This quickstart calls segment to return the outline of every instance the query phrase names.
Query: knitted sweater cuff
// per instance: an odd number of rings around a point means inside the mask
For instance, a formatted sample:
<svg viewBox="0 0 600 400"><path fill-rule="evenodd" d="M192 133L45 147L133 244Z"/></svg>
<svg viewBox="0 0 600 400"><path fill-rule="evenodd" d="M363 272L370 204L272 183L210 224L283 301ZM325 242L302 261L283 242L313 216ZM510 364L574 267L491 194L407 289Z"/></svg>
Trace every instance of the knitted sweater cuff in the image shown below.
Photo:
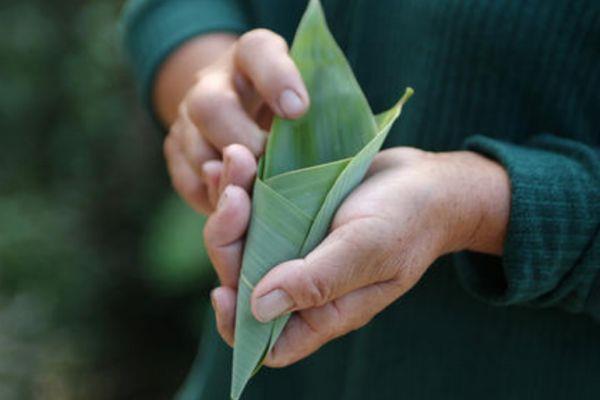
<svg viewBox="0 0 600 400"><path fill-rule="evenodd" d="M511 183L511 209L508 230L502 258L467 252L456 254L458 274L467 289L481 299L497 305L524 304L539 306L557 305L575 312L588 311L590 301L598 295L599 285L593 286L598 280L600 265L600 240L598 233L600 226L600 152L581 143L548 135L536 136L525 147L481 136L470 137L465 143L466 149L480 153L502 164L508 172Z"/></svg>

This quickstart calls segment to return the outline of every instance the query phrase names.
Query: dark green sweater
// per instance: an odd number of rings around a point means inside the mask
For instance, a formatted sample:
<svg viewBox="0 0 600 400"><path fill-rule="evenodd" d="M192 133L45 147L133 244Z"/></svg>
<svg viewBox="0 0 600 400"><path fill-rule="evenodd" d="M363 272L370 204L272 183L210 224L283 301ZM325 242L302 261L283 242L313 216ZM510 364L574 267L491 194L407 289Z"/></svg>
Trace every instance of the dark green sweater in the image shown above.
<svg viewBox="0 0 600 400"><path fill-rule="evenodd" d="M244 399L408 399L600 399L600 134L600 0L322 0L333 32L349 60L375 112L390 107L406 85L414 87L417 93L390 136L387 146L413 146L437 152L467 148L497 160L507 168L512 182L512 209L504 258L465 253L439 259L412 291L388 308L364 328L330 344L303 362L282 370L263 370L249 386ZM171 51L191 36L218 30L243 32L254 27L267 27L291 39L307 0L133 0L125 13L126 41L146 99L157 67ZM229 392L230 353L211 330L198 363L188 382L185 399L226 399Z"/></svg>

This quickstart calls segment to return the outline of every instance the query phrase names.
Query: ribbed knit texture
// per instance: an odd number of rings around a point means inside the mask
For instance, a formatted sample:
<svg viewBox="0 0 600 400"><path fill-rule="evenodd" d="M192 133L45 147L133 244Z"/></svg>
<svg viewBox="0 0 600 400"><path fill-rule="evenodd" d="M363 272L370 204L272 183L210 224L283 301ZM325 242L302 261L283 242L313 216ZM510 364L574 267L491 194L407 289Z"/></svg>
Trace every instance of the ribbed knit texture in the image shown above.
<svg viewBox="0 0 600 400"><path fill-rule="evenodd" d="M345 52L375 112L390 107L406 85L414 86L416 94L387 141L387 146L413 146L432 151L448 151L466 148L498 161L509 171L512 189L511 212L505 255L501 258L465 253L439 259L414 289L375 318L368 326L328 345L308 359L283 370L263 370L250 385L244 399L318 400L323 399L600 399L600 93L600 1L582 0L492 0L322 0L333 32ZM143 86L151 87L151 74L168 52L152 49L173 49L188 37L192 25L199 33L216 29L212 20L187 24L171 24L173 14L209 15L219 8L202 0L170 0L159 9L136 4L128 19L130 48ZM245 10L232 0L220 2L236 9L214 18L224 26L244 19L249 26L272 28L290 40L307 1L303 0L247 0ZM227 399L231 353L214 334L205 340L203 354L189 379L185 399ZM172 34L158 35L149 27L159 22Z"/></svg>
<svg viewBox="0 0 600 400"><path fill-rule="evenodd" d="M520 146L480 137L473 137L467 140L466 147L495 159L505 165L511 178L512 192L511 214L504 255L501 260L475 254L459 254L459 271L467 287L483 299L497 305L526 304L537 306L561 306L573 312L583 312L590 306L588 311L600 319L600 309L587 302L600 268L600 152L577 142L548 135L535 137ZM493 268L502 268L491 273Z"/></svg>

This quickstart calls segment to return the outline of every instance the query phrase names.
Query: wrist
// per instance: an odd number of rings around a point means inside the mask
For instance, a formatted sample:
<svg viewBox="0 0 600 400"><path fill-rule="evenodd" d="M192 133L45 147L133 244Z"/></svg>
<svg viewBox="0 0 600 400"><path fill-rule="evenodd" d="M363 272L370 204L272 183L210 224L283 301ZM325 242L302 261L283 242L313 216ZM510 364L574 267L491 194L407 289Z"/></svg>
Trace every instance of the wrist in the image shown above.
<svg viewBox="0 0 600 400"><path fill-rule="evenodd" d="M437 170L439 174L438 178L443 188L442 205L444 209L446 233L444 247L444 253L448 253L466 250L495 255L502 255L509 217L510 205L510 183L508 175L504 168L497 162L470 151L436 153L440 166Z"/></svg>

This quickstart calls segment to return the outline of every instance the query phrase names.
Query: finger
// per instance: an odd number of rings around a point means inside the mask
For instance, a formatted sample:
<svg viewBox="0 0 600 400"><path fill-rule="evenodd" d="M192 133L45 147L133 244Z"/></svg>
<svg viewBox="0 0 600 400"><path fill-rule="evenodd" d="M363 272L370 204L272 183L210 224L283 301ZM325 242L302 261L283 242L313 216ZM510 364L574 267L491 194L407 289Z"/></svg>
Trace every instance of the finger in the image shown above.
<svg viewBox="0 0 600 400"><path fill-rule="evenodd" d="M263 100L256 90L253 85L243 74L236 72L233 77L234 81L234 86L242 105L249 115L255 118L262 105L265 104Z"/></svg>
<svg viewBox="0 0 600 400"><path fill-rule="evenodd" d="M390 281L375 284L356 290L320 307L301 311L292 317L265 361L266 365L273 367L284 367L308 356L333 339L344 335L365 325L376 315L401 295L402 291L401 287L394 282Z"/></svg>
<svg viewBox="0 0 600 400"><path fill-rule="evenodd" d="M297 118L304 114L309 106L309 97L301 76L297 68L288 53L288 46L283 38L271 31L263 29L256 29L245 34L239 39L235 53L235 61L238 68L249 80L275 113L284 118Z"/></svg>
<svg viewBox="0 0 600 400"><path fill-rule="evenodd" d="M237 295L235 290L231 288L222 286L215 289L211 292L211 301L215 314L217 326L217 330L223 339L229 346L233 347L234 341L235 312L236 306L236 299Z"/></svg>
<svg viewBox="0 0 600 400"><path fill-rule="evenodd" d="M269 132L270 130L273 118L273 113L268 104L264 102L260 95L258 94L253 86L244 76L236 72L234 79L234 83L243 106L247 112L264 132Z"/></svg>
<svg viewBox="0 0 600 400"><path fill-rule="evenodd" d="M390 267L389 257L383 249L386 238L382 237L380 230L381 223L371 218L367 218L352 221L335 230L312 252L304 259L298 259L283 263L271 270L258 284L253 293L252 300L252 312L259 321L267 322L287 312L321 306L349 292L376 282L386 281L394 277L395 269Z"/></svg>
<svg viewBox="0 0 600 400"><path fill-rule="evenodd" d="M222 192L228 185L234 185L242 188L250 193L252 188L257 168L257 163L252 153L246 147L235 144L224 149L223 156L223 170L219 185L219 192Z"/></svg>
<svg viewBox="0 0 600 400"><path fill-rule="evenodd" d="M185 155L188 160L190 165L198 175L202 173L202 167L207 161L216 159L220 156L218 153L201 134L190 118L185 101L180 108L179 117L177 121L173 126L172 130L174 135L178 140Z"/></svg>
<svg viewBox="0 0 600 400"><path fill-rule="evenodd" d="M200 79L199 83L192 89L186 100L190 118L208 142L220 151L225 147L234 143L245 145L257 156L262 154L266 138L266 134L251 118L244 109L234 88L229 74L214 72Z"/></svg>
<svg viewBox="0 0 600 400"><path fill-rule="evenodd" d="M174 188L191 207L198 212L204 214L209 214L212 210L212 206L208 200L206 187L198 175L190 165L189 162L173 137L170 135L165 139L164 146L164 155L167 162L167 166L171 179Z"/></svg>
<svg viewBox="0 0 600 400"><path fill-rule="evenodd" d="M208 197L210 203L213 209L216 208L217 204L220 194L220 187L221 175L224 169L223 162L216 160L212 160L205 163L202 167L202 178L205 183L207 187Z"/></svg>
<svg viewBox="0 0 600 400"><path fill-rule="evenodd" d="M204 230L204 238L208 254L214 265L222 285L233 288L237 287L239 275L243 245L242 239L246 231L249 222L251 206L248 194L244 189L236 186L228 186L224 191L219 201L217 209L207 220Z"/></svg>
<svg viewBox="0 0 600 400"><path fill-rule="evenodd" d="M267 132L270 132L273 120L273 113L268 105L264 104L259 110L256 115L255 119L260 128Z"/></svg>

